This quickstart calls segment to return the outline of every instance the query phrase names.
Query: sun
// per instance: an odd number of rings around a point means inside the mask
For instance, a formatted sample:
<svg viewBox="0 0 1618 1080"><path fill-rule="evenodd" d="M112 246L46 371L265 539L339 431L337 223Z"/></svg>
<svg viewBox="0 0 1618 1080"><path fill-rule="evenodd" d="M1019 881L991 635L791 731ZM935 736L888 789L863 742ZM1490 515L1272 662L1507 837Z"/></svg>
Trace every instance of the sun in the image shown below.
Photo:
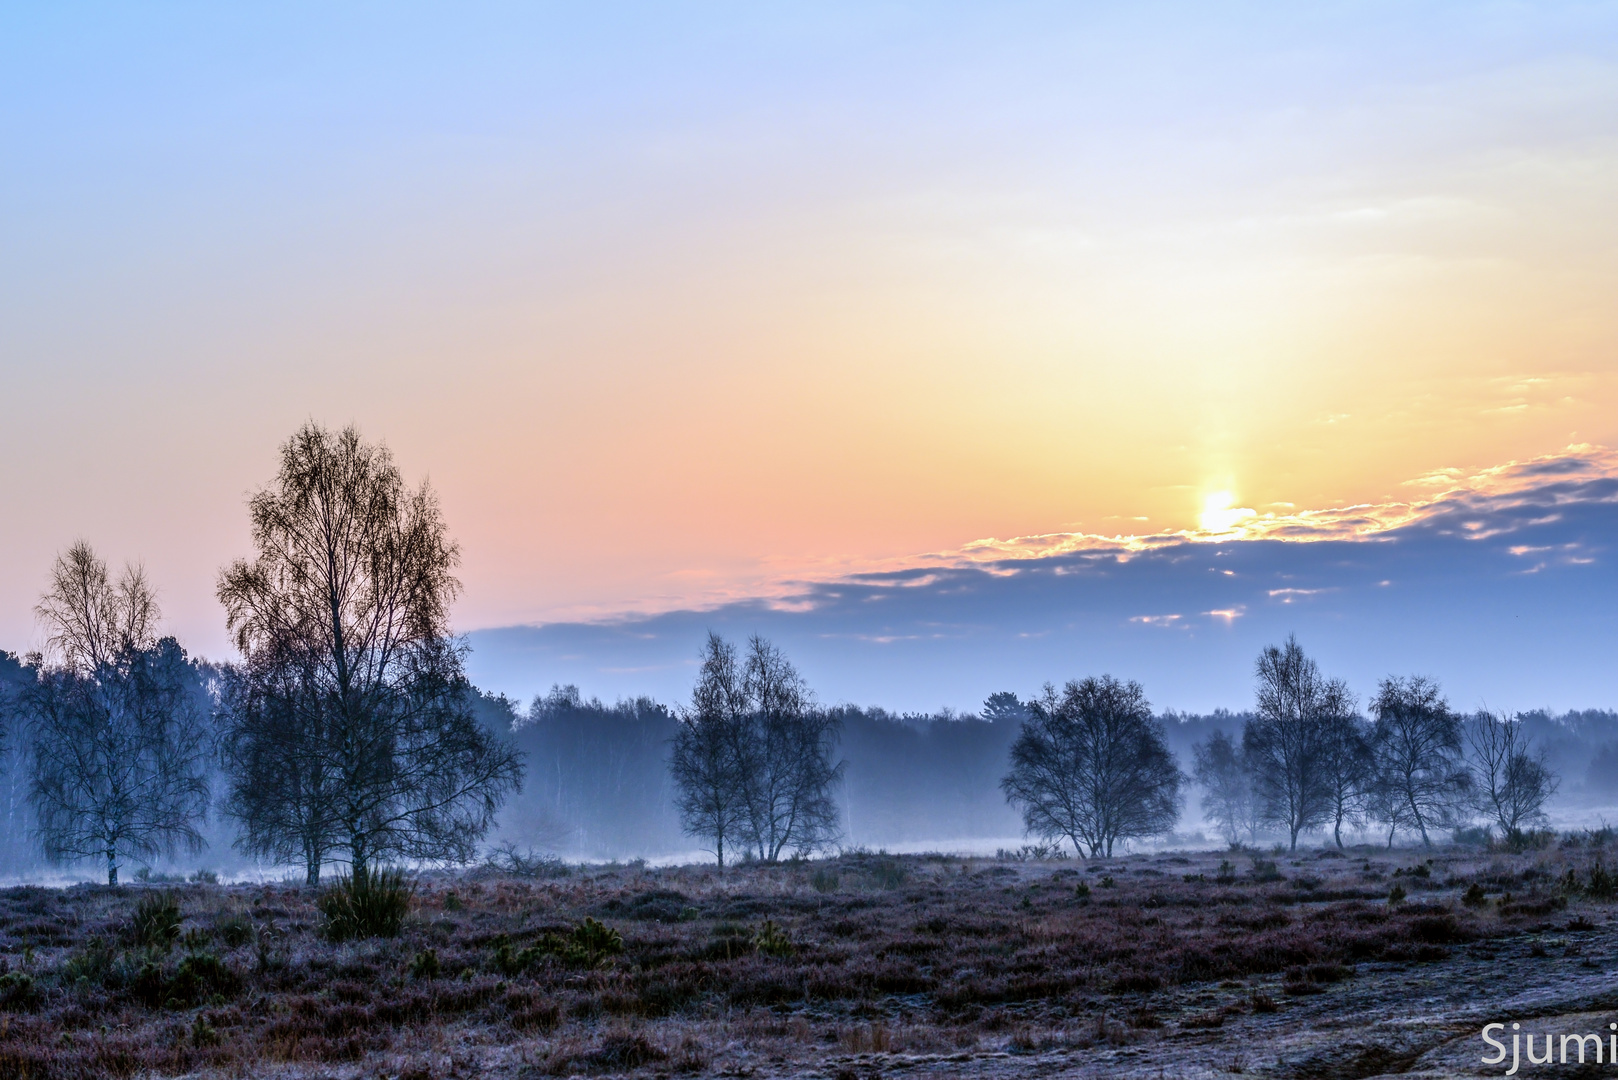
<svg viewBox="0 0 1618 1080"><path fill-rule="evenodd" d="M1227 489L1205 493L1202 510L1198 519L1201 529L1208 532L1221 533L1232 531L1249 518L1256 516L1256 511L1250 508L1236 507L1236 494Z"/></svg>

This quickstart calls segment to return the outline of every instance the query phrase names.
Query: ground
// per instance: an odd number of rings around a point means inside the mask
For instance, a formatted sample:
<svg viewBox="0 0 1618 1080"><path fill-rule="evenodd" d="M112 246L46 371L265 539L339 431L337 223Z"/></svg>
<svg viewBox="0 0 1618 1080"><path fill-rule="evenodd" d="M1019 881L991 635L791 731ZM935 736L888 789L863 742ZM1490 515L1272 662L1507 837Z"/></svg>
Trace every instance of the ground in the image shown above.
<svg viewBox="0 0 1618 1080"><path fill-rule="evenodd" d="M1523 1033L1607 1033L1618 1011L1618 934L1598 836L1519 854L1463 848L1154 854L1084 861L855 854L772 867L546 867L538 877L438 873L418 878L399 936L332 941L315 892L289 884L23 888L0 891L0 1080L156 1076L400 1078L596 1076L909 1077L1501 1076L1511 1063L1483 1066L1482 1024L1521 1022ZM1567 1064L1517 1072L1605 1076L1614 1066Z"/></svg>

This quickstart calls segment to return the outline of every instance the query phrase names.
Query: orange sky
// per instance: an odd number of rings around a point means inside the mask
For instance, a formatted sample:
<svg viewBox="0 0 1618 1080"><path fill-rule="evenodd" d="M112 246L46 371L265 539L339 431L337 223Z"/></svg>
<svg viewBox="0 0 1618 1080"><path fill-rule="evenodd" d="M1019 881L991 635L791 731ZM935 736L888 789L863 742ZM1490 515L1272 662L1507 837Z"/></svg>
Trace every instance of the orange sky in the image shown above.
<svg viewBox="0 0 1618 1080"><path fill-rule="evenodd" d="M790 577L999 537L1061 531L1154 532L1194 525L1211 492L1262 512L1401 498L1403 482L1442 467L1480 468L1585 442L1618 446L1618 73L1611 14L1551 7L1464 18L1438 7L1310 16L1254 9L1235 25L1172 5L1104 16L1034 6L991 21L959 11L620 20L494 11L445 26L415 15L384 25L347 15L311 36L295 20L218 13L185 24L80 25L15 14L0 55L9 153L0 177L0 374L6 393L0 488L0 648L34 644L30 608L54 551L83 536L112 560L144 559L176 628L205 653L225 651L212 576L246 548L245 495L273 472L276 445L309 416L387 440L410 476L431 475L465 553L462 628L710 602Z"/></svg>

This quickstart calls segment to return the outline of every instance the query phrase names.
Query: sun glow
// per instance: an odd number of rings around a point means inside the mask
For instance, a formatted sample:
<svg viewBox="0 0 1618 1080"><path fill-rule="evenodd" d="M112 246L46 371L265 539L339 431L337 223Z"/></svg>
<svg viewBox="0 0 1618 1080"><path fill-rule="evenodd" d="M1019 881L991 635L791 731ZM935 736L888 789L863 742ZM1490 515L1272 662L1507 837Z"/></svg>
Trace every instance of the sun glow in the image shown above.
<svg viewBox="0 0 1618 1080"><path fill-rule="evenodd" d="M1203 509L1199 516L1199 524L1202 530L1214 533L1220 533L1232 531L1249 519L1257 516L1257 512L1250 508L1235 507L1236 495L1228 490L1219 490L1205 494Z"/></svg>

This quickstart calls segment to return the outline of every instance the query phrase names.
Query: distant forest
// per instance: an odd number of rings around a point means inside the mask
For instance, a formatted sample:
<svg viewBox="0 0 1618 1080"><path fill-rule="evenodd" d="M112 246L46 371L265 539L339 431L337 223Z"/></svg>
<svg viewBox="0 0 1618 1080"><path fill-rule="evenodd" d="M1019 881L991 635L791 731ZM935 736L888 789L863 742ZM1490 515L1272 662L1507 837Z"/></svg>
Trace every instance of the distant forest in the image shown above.
<svg viewBox="0 0 1618 1080"><path fill-rule="evenodd" d="M481 724L514 742L528 765L523 788L507 800L487 840L573 859L634 859L697 853L701 844L682 832L668 760L678 726L675 708L644 697L607 704L560 685L522 706L502 696L477 693L476 711ZM832 710L843 725L838 752L848 767L835 796L843 816L843 846L898 849L918 846L980 848L1021 843L1022 819L999 787L1023 718L1012 693L992 697L982 713L893 713L879 707L836 706ZM1562 781L1552 815L1591 814L1618 803L1618 712L1592 709L1554 714L1543 709L1520 713L1520 720ZM38 874L50 869L32 835L26 762L13 752L0 761L0 862L14 875ZM1192 772L1192 747L1219 731L1237 740L1251 713L1220 710L1208 714L1160 713L1167 742L1185 772ZM253 864L232 848L233 828L215 810L202 830L209 846L201 855L156 860L158 870L206 867L229 874ZM1190 785L1177 841L1219 843L1215 830L1198 813L1200 790ZM0 692L13 691L34 677L19 657L0 651ZM218 671L206 661L191 661L193 691L209 709ZM215 776L214 791L225 791L223 776Z"/></svg>

